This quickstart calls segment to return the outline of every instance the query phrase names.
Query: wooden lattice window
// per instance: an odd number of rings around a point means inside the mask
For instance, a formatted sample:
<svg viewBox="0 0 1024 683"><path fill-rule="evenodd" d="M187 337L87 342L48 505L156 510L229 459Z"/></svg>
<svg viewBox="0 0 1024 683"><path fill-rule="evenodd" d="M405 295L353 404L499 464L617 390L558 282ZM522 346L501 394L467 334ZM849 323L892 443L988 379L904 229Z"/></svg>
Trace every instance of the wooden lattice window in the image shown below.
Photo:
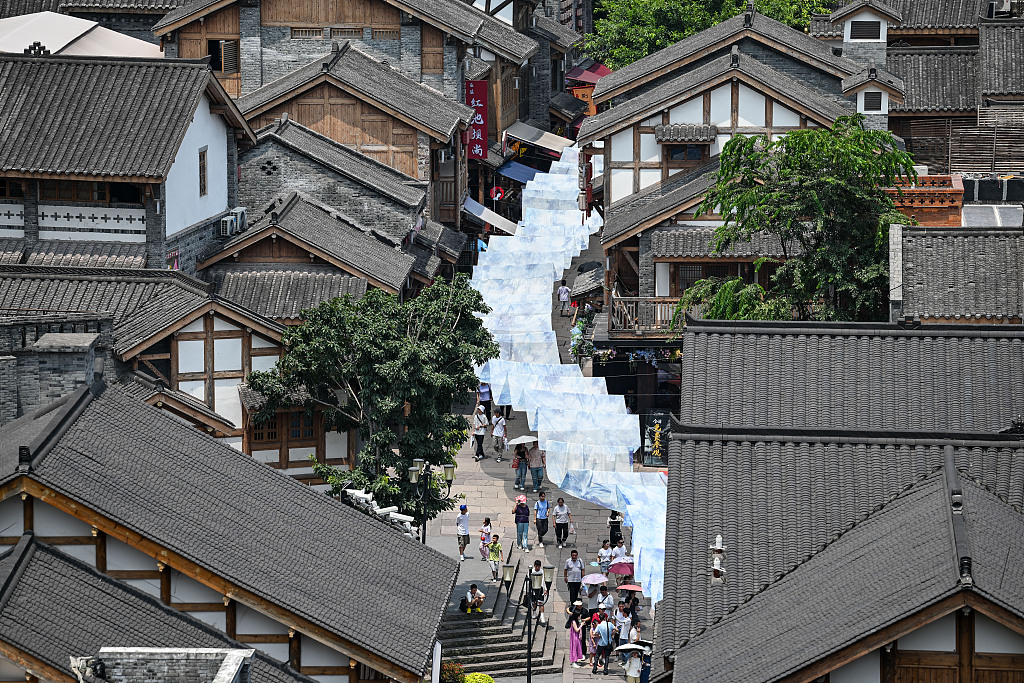
<svg viewBox="0 0 1024 683"><path fill-rule="evenodd" d="M335 39L354 39L361 40L363 36L363 29L360 27L335 27L331 29L331 37Z"/></svg>
<svg viewBox="0 0 1024 683"><path fill-rule="evenodd" d="M864 97L864 110L870 112L882 111L882 92L864 92L863 99Z"/></svg>
<svg viewBox="0 0 1024 683"><path fill-rule="evenodd" d="M879 21L851 21L850 38L854 40L880 40L880 31L881 25Z"/></svg>
<svg viewBox="0 0 1024 683"><path fill-rule="evenodd" d="M278 422L276 416L261 424L254 421L253 436L253 441L262 443L267 442L276 442L279 440L278 431Z"/></svg>
<svg viewBox="0 0 1024 683"><path fill-rule="evenodd" d="M198 170L199 174L199 196L206 196L208 191L207 178L207 149L204 148L199 151L199 166Z"/></svg>
<svg viewBox="0 0 1024 683"><path fill-rule="evenodd" d="M293 27L291 30L291 38L297 40L321 39L325 38L323 29L317 28L297 28Z"/></svg>
<svg viewBox="0 0 1024 683"><path fill-rule="evenodd" d="M289 431L289 440L310 439L314 437L313 422L313 416L305 414L304 412L292 412L289 417L290 428Z"/></svg>
<svg viewBox="0 0 1024 683"><path fill-rule="evenodd" d="M372 31L372 39L377 40L398 40L400 37L400 28L385 28L381 29L375 28Z"/></svg>

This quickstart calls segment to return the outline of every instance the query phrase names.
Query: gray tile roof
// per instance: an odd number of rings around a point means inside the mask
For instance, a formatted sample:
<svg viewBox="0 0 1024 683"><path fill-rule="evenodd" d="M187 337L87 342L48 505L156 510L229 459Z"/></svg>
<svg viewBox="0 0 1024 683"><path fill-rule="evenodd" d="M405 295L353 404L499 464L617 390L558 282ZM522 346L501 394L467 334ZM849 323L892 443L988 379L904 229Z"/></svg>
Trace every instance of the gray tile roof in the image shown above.
<svg viewBox="0 0 1024 683"><path fill-rule="evenodd" d="M880 0L853 0L855 1L840 5L830 16L831 21L834 22L861 10L873 10L876 14L884 16L897 23L902 22L902 15L899 10L887 3Z"/></svg>
<svg viewBox="0 0 1024 683"><path fill-rule="evenodd" d="M901 15L900 27L904 29L963 28L978 26L983 7L987 7L987 0L889 0L885 3ZM829 15L817 15L812 19L809 34L818 37L843 34L843 22L836 23L834 30L829 21Z"/></svg>
<svg viewBox="0 0 1024 683"><path fill-rule="evenodd" d="M1019 21L1014 24L980 24L980 72L979 76L981 95L989 95L1024 94L1024 23Z"/></svg>
<svg viewBox="0 0 1024 683"><path fill-rule="evenodd" d="M437 629L449 603L458 570L458 562L404 535L390 526L310 488L115 388L97 384L90 390L82 389L67 409L75 418L58 409L48 415L49 449L35 453L31 478L233 584L369 651L407 671L421 676L428 668ZM20 420L0 429L0 477L15 471L17 445L3 449L12 440L6 429L19 426ZM334 542L323 535L324 528L339 530ZM366 567L373 567L373 581L353 581L366 575ZM140 433L161 435L158 439L137 439ZM380 586L387 586L388 600L380 600Z"/></svg>
<svg viewBox="0 0 1024 683"><path fill-rule="evenodd" d="M973 480L968 472L961 475L964 503L969 524L969 537L972 553L972 576L975 581L975 590L1020 616L1024 610L1024 565L1019 560L1024 552L1024 518L1019 486L1014 501L992 489Z"/></svg>
<svg viewBox="0 0 1024 683"><path fill-rule="evenodd" d="M114 353L122 353L145 341L177 320L207 304L210 300L208 284L175 271L163 270L80 268L17 265L0 267L0 302L17 302L18 308L42 311L83 312L107 312L113 315ZM283 327L252 312L240 311L245 315L269 327L283 331ZM221 302L240 310L233 303Z"/></svg>
<svg viewBox="0 0 1024 683"><path fill-rule="evenodd" d="M219 297L231 300L245 308L281 322L291 322L300 320L302 310L316 307L321 302L348 294L357 299L365 295L367 283L365 279L342 274L332 266L310 266L294 264L255 266L242 264L230 266L210 268L202 274L212 282L214 293Z"/></svg>
<svg viewBox="0 0 1024 683"><path fill-rule="evenodd" d="M490 71L491 65L481 59L469 54L464 61L464 76L465 80L482 80Z"/></svg>
<svg viewBox="0 0 1024 683"><path fill-rule="evenodd" d="M211 76L206 61L137 58L0 55L0 127L6 132L0 139L0 171L160 179L166 176Z"/></svg>
<svg viewBox="0 0 1024 683"><path fill-rule="evenodd" d="M715 227L670 226L656 229L651 232L651 256L657 258L690 257L748 257L752 258L765 256L782 258L795 255L798 247L792 243L787 250L783 251L781 240L777 237L765 234L754 235L750 241L734 243L731 247L720 253L715 252Z"/></svg>
<svg viewBox="0 0 1024 683"><path fill-rule="evenodd" d="M886 69L904 81L906 95L902 105L890 101L890 111L974 111L978 105L978 47L951 47L889 48L887 52Z"/></svg>
<svg viewBox="0 0 1024 683"><path fill-rule="evenodd" d="M404 251L414 258L412 271L425 278L432 279L436 276L442 260L429 249L414 243L405 246Z"/></svg>
<svg viewBox="0 0 1024 683"><path fill-rule="evenodd" d="M617 203L608 209L606 220L601 236L602 242L606 243L652 220L659 215L684 203L702 196L713 183L713 178L719 167L719 162L715 161L688 173L680 172L652 190L639 193Z"/></svg>
<svg viewBox="0 0 1024 683"><path fill-rule="evenodd" d="M441 139L448 140L461 122L467 124L474 112L469 107L446 97L441 93L413 80L355 48L347 40L338 49L299 68L287 75L239 98L237 102L239 109L247 116L259 108L287 94L310 84L325 73L344 87L400 113L423 130ZM473 8L464 6L467 11Z"/></svg>
<svg viewBox="0 0 1024 683"><path fill-rule="evenodd" d="M934 228L905 226L902 230L902 257L903 313L909 316L946 318L971 317L986 319L1024 318L1024 231L1020 228Z"/></svg>
<svg viewBox="0 0 1024 683"><path fill-rule="evenodd" d="M574 120L587 109L587 103L574 96L567 92L559 92L549 101L549 108L554 110L566 118L570 121Z"/></svg>
<svg viewBox="0 0 1024 683"><path fill-rule="evenodd" d="M91 654L110 644L144 647L162 647L247 648L206 623L162 604L158 599L125 583L109 577L83 562L37 540L28 533L18 545L0 556L0 586L5 598L0 604L0 631L5 642L56 669L71 679L75 677L69 666L69 656ZM257 650L252 661L252 681L271 683L315 683L312 679L293 670Z"/></svg>
<svg viewBox="0 0 1024 683"><path fill-rule="evenodd" d="M288 147L346 177L405 206L418 210L424 206L427 193L427 183L411 177L361 153L326 137L290 119L286 119L269 125L257 131L258 145L271 140Z"/></svg>
<svg viewBox="0 0 1024 683"><path fill-rule="evenodd" d="M691 92L709 81L734 71L740 72L771 89L791 97L816 114L829 121L853 113L852 105L846 102L842 105L823 93L809 88L757 60L754 56L742 53L735 49L733 53L715 59L674 77L618 105L585 119L580 129L578 140L589 141L613 132L619 128L648 114L656 108L662 108L687 99ZM614 73L599 80L599 85L621 71Z"/></svg>
<svg viewBox="0 0 1024 683"><path fill-rule="evenodd" d="M655 126L655 136L657 141L661 143L670 142L711 142L715 140L718 133L718 127L713 124L668 124Z"/></svg>
<svg viewBox="0 0 1024 683"><path fill-rule="evenodd" d="M187 406L191 409L202 414L213 422L236 427L240 427L213 410L204 402L188 393L167 387L153 378L140 372L134 372L124 377L118 386L126 395L134 397L146 402L155 396L167 396Z"/></svg>
<svg viewBox="0 0 1024 683"><path fill-rule="evenodd" d="M0 238L0 264L15 264L20 263L26 248L26 244L24 239L12 238Z"/></svg>
<svg viewBox="0 0 1024 683"><path fill-rule="evenodd" d="M943 470L945 445L953 444L953 466L962 478L976 479L992 492L1012 491L1017 515L1003 515L1009 534L1020 524L1020 503L1024 493L1024 472L1005 463L1024 456L1024 442L1016 436L884 432L802 431L775 428L750 430L710 424L698 427L676 425L669 447L669 490L666 538L679 540L666 544L666 599L659 607L660 651L676 651L677 681L707 680L702 674L716 658L722 683L775 680L958 589L954 547L947 531L950 507ZM720 533L726 546L726 583L710 586L708 546ZM1000 567L1007 560L1005 543L995 553L974 552L975 563ZM901 571L879 571L880 557L896 558ZM972 544L976 537L974 509L968 508ZM801 386L789 383L789 395L804 396ZM1015 588L1024 588L1019 569L1013 569ZM709 395L729 393L723 381ZM714 355L706 355L700 360L714 366ZM814 633L805 630L812 622L820 628ZM751 667L764 667L753 676Z"/></svg>
<svg viewBox="0 0 1024 683"><path fill-rule="evenodd" d="M174 7L169 8L169 12L153 25L153 30L155 34L160 35L165 27L182 19L195 14L199 14L216 4L219 0L184 0L186 1L176 3Z"/></svg>
<svg viewBox="0 0 1024 683"><path fill-rule="evenodd" d="M146 245L142 243L110 242L93 242L65 240L40 241L32 246L25 262L29 265L142 269L146 267Z"/></svg>
<svg viewBox="0 0 1024 683"><path fill-rule="evenodd" d="M414 257L402 252L400 241L391 236L361 225L352 219L300 193L293 192L276 197L261 215L256 216L250 228L227 242L216 245L209 256L231 252L238 244L250 239L259 232L277 228L323 251L360 274L383 283L395 291L400 291L413 266Z"/></svg>
<svg viewBox="0 0 1024 683"><path fill-rule="evenodd" d="M729 424L753 428L820 429L895 429L997 432L1009 428L1015 415L1024 414L1024 329L1018 326L933 324L911 329L885 323L728 323L696 321L687 326L682 374L688 378L682 391L681 420L686 424ZM743 383L721 383L721 378L744 376Z"/></svg>
<svg viewBox="0 0 1024 683"><path fill-rule="evenodd" d="M457 37L470 44L479 44L488 49L519 64L523 63L539 49L538 44L532 39L516 31L502 20L468 3L445 0L392 0L392 4L400 7L430 24L446 28Z"/></svg>
<svg viewBox="0 0 1024 683"><path fill-rule="evenodd" d="M542 15L533 15L535 18L535 24L530 30L535 31L547 39L551 42L564 50L568 50L582 42L583 36L567 26L552 18Z"/></svg>
<svg viewBox="0 0 1024 683"><path fill-rule="evenodd" d="M745 30L782 44L794 52L797 59L802 55L820 62L848 75L859 71L861 66L849 59L835 56L828 45L755 11L751 18L751 25L748 30L744 25L746 13L740 14L628 65L600 79L595 87L594 97L599 98L607 92L619 89L638 79L649 79L657 72L689 56L694 55L723 41L735 38Z"/></svg>
<svg viewBox="0 0 1024 683"><path fill-rule="evenodd" d="M59 0L60 11L66 12L70 10L83 10L125 12L152 14L157 14L173 10L180 6L184 0Z"/></svg>
<svg viewBox="0 0 1024 683"><path fill-rule="evenodd" d="M605 272L603 267L597 267L578 274L573 281L570 296L573 297L579 297L594 293L595 291L603 289L605 282Z"/></svg>
<svg viewBox="0 0 1024 683"><path fill-rule="evenodd" d="M832 536L825 547L812 549L808 560L801 559L732 612L699 633L676 652L673 680L678 683L705 680L733 683L756 681L776 681L853 642L960 589L949 517L949 499L941 471L933 474L866 516L859 515ZM778 552L766 543L748 547L738 547L748 538L727 534L726 587L735 578L740 581L762 560L756 555ZM789 516L790 508L772 511L781 521L796 526L812 525L814 520ZM694 581L708 583L707 569L702 567ZM698 557L706 566L708 554L706 546ZM723 527L739 520L727 519Z"/></svg>
<svg viewBox="0 0 1024 683"><path fill-rule="evenodd" d="M47 11L57 12L59 9L59 0L7 0L4 2L0 2L0 19L10 17Z"/></svg>
<svg viewBox="0 0 1024 683"><path fill-rule="evenodd" d="M429 219L425 219L423 228L416 235L416 240L431 249L435 248L452 259L457 259L461 254L469 237L466 233L459 232Z"/></svg>
<svg viewBox="0 0 1024 683"><path fill-rule="evenodd" d="M905 94L905 85L902 79L882 69L871 67L842 80L841 87L843 92L847 93L863 85L873 81Z"/></svg>

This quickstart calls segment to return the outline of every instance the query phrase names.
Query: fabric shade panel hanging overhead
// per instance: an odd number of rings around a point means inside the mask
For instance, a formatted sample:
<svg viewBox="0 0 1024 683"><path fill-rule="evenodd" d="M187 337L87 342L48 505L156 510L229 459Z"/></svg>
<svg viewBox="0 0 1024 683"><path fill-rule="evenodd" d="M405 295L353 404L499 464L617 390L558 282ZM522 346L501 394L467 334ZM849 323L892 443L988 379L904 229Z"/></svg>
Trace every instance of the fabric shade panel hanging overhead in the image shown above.
<svg viewBox="0 0 1024 683"><path fill-rule="evenodd" d="M511 179L525 184L526 183L533 180L535 176L539 171L514 161L508 161L496 170L497 173Z"/></svg>
<svg viewBox="0 0 1024 683"><path fill-rule="evenodd" d="M463 206L463 210L495 228L511 235L515 234L517 230L516 224L498 214L472 199L467 197Z"/></svg>

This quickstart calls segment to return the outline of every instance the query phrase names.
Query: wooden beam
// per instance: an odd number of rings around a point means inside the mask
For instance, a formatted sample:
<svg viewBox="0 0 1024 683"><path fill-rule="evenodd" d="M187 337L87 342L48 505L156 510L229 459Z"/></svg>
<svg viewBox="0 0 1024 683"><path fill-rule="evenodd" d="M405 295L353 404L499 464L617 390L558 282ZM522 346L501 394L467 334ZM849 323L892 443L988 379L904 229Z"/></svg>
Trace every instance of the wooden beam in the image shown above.
<svg viewBox="0 0 1024 683"><path fill-rule="evenodd" d="M31 655L24 652L0 638L0 654L13 663L26 671L31 675L55 683L77 683L77 678L68 675L65 671L55 668Z"/></svg>
<svg viewBox="0 0 1024 683"><path fill-rule="evenodd" d="M26 493L22 493L23 507L23 531L34 531L34 498Z"/></svg>
<svg viewBox="0 0 1024 683"><path fill-rule="evenodd" d="M160 598L164 605L170 605L172 600L171 591L171 569L165 564L161 562L157 564L160 575Z"/></svg>
<svg viewBox="0 0 1024 683"><path fill-rule="evenodd" d="M288 661L288 665L297 671L301 671L301 634L294 629L290 629L288 635L289 652Z"/></svg>
<svg viewBox="0 0 1024 683"><path fill-rule="evenodd" d="M225 600L225 631L229 638L235 639L237 631L237 603L233 600L226 597Z"/></svg>
<svg viewBox="0 0 1024 683"><path fill-rule="evenodd" d="M962 609L956 613L956 642L958 662L959 683L974 683L973 660L975 640L974 625L974 611L969 609Z"/></svg>
<svg viewBox="0 0 1024 683"><path fill-rule="evenodd" d="M95 530L95 537L96 553L95 562L97 570L105 573L107 570L107 551L106 534L99 530Z"/></svg>
<svg viewBox="0 0 1024 683"><path fill-rule="evenodd" d="M639 275L639 270L637 262L630 252L626 250L623 250L622 253L626 261L633 270Z"/></svg>
<svg viewBox="0 0 1024 683"><path fill-rule="evenodd" d="M289 642L289 636L286 634L236 634L236 639L242 642L258 644L281 643L285 643Z"/></svg>

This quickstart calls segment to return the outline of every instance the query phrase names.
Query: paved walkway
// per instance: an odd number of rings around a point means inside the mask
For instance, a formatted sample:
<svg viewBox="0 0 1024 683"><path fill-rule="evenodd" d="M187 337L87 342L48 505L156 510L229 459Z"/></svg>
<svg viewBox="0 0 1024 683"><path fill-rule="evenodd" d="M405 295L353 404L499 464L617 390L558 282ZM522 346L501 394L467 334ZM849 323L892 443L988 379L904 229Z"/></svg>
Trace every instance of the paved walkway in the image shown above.
<svg viewBox="0 0 1024 683"><path fill-rule="evenodd" d="M463 496L470 516L471 546L467 551L467 560L461 564L459 581L453 596L453 606L465 594L471 583L476 583L486 592L494 590L488 563L481 561L477 548L479 535L476 531L486 517L491 517L492 533L499 533L505 555L515 544L516 531L512 512L516 496L525 493L531 512L538 497L533 491L520 492L513 488L515 477L510 458L497 462L493 449L487 448L488 458L478 462L473 459L474 447L468 442L460 450L453 494ZM556 579L547 608L552 628L558 636L558 653L565 653L565 666L562 683L592 679L589 668L572 669L568 660L569 645L564 627L568 590L562 579L562 569L572 550L576 549L586 565L585 574L598 571L597 567L591 567L603 539L608 538L607 518L608 510L565 494L545 479L542 489L553 507L559 497L563 497L570 509L577 534L570 535L568 547L559 549L555 543L553 521L543 549L536 546L536 530L531 522L530 552L513 550L511 563L522 560L522 572L537 559L556 567ZM458 557L455 520L457 512L453 510L428 524L428 544L452 556ZM552 298L552 319L563 363L572 361L568 353L570 317L559 317L554 292ZM598 236L594 235L588 249L575 259L565 277L571 287L578 264L589 261L603 262ZM509 439L529 433L525 413L515 412L508 424ZM616 657L604 680L625 677ZM558 683L553 676L536 676L537 683ZM627 548L631 547L629 528L623 528ZM461 406L461 412L468 416L474 406ZM508 678L501 682L519 683L515 678ZM612 587L615 582L614 575L608 585Z"/></svg>

